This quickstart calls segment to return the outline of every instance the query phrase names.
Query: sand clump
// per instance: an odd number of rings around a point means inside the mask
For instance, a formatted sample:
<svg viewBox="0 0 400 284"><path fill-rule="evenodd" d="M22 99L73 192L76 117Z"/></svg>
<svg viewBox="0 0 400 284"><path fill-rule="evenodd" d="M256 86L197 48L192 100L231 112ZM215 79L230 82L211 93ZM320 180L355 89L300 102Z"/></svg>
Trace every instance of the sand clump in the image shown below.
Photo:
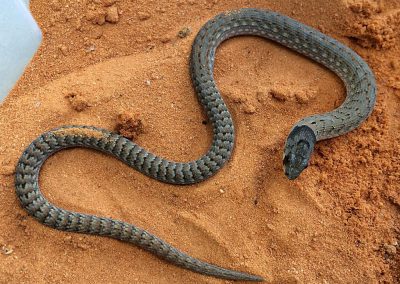
<svg viewBox="0 0 400 284"><path fill-rule="evenodd" d="M315 98L317 94L317 90L310 88L309 89L292 91L293 88L288 88L283 84L284 85L277 86L273 88L269 91L269 95L274 99L281 102L292 101L294 101L300 104L305 104L309 103L309 101Z"/></svg>
<svg viewBox="0 0 400 284"><path fill-rule="evenodd" d="M139 114L132 114L126 111L121 113L117 116L117 121L116 130L119 134L129 139L134 139L144 132L144 125L141 119Z"/></svg>
<svg viewBox="0 0 400 284"><path fill-rule="evenodd" d="M352 26L351 31L354 34L348 35L352 38L355 39L357 43L366 48L387 49L393 47L396 43L396 39L400 34L398 27L400 24L400 11L397 9L384 13L383 12L384 7L380 1L371 1L365 0L360 2L356 1L349 5L351 11L361 16L359 20Z"/></svg>
<svg viewBox="0 0 400 284"><path fill-rule="evenodd" d="M78 112L80 112L86 109L90 106L89 102L85 99L85 96L79 93L71 92L72 93L68 93L65 97L69 102L72 108Z"/></svg>
<svg viewBox="0 0 400 284"><path fill-rule="evenodd" d="M114 5L115 1L106 2L103 5L99 5L93 4L90 6L89 10L86 15L86 19L90 21L94 24L100 25L104 25L106 23L116 24L119 20L119 15L120 13L118 9L118 6Z"/></svg>

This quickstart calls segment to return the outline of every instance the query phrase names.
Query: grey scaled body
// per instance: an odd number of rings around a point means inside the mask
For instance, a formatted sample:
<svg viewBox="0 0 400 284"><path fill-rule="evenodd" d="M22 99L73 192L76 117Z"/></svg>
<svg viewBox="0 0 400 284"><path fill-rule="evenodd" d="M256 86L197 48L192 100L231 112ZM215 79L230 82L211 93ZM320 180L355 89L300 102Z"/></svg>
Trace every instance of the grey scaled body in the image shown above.
<svg viewBox="0 0 400 284"><path fill-rule="evenodd" d="M341 135L357 127L372 111L375 100L375 83L373 75L365 62L351 50L333 39L288 17L273 12L254 9L241 9L241 10L220 14L205 24L199 32L193 44L191 56L190 69L194 87L213 127L213 142L208 152L197 160L186 163L180 163L167 160L150 153L133 142L119 135L106 130L88 126L67 126L52 130L43 134L31 143L23 153L17 165L15 181L17 194L23 207L33 216L45 225L61 230L105 236L132 243L176 265L204 274L227 279L257 281L262 281L261 277L227 269L198 260L182 252L155 236L131 224L112 219L68 211L51 204L41 193L38 182L41 167L49 156L62 149L73 147L85 147L95 149L112 155L140 172L163 182L175 184L190 184L202 181L215 174L230 158L234 144L234 128L232 118L218 90L213 77L214 57L216 49L221 42L231 37L239 35L254 35L264 37L282 44L324 65L341 77L347 87L347 98L340 107L331 112L304 118L294 126L286 142L284 157L285 174L290 178L295 178L306 167L316 141Z"/></svg>

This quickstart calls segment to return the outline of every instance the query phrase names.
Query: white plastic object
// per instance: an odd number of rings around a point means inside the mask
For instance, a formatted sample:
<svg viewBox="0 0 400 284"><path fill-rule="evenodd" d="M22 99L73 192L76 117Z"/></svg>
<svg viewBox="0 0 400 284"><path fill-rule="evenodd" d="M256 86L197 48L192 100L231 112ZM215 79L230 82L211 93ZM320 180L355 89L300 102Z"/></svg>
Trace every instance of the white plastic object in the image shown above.
<svg viewBox="0 0 400 284"><path fill-rule="evenodd" d="M0 101L1 103L16 83L37 50L42 40L42 34L37 24L30 13L29 8L29 0L0 0Z"/></svg>
<svg viewBox="0 0 400 284"><path fill-rule="evenodd" d="M24 2L25 4L29 9L29 0L22 0L23 4Z"/></svg>

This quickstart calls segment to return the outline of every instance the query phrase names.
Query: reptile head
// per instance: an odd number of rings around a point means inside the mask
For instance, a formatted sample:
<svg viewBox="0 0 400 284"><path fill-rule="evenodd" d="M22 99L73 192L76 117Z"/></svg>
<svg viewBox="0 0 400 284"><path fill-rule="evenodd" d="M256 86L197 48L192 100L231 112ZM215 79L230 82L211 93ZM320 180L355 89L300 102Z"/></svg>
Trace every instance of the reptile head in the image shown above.
<svg viewBox="0 0 400 284"><path fill-rule="evenodd" d="M313 151L316 140L315 134L312 129L305 125L303 126L297 126L293 128L286 141L284 152L283 163L285 175L291 180L296 179L304 169L308 167L309 160Z"/></svg>

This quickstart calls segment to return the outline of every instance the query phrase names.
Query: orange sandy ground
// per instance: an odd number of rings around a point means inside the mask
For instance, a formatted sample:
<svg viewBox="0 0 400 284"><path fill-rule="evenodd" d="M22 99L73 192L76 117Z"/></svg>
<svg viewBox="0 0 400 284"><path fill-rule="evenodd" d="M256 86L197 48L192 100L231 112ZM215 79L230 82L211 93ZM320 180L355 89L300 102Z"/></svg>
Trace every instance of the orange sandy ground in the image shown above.
<svg viewBox="0 0 400 284"><path fill-rule="evenodd" d="M294 0L175 1L81 0L31 0L31 9L43 31L44 41L38 53L17 86L0 107L0 283L229 283L175 267L132 245L105 238L57 231L44 226L27 215L16 198L13 185L14 167L23 149L42 132L61 125L84 124L114 129L119 113L139 114L145 131L136 139L139 144L167 158L184 161L196 158L206 151L211 141L210 125L201 124L205 117L193 91L188 72L188 57L195 34L206 21L221 11L245 7L258 7L278 11L321 30L353 48L369 63L376 75L379 89L377 104L372 116L359 129L339 138L318 143L309 168L294 183L283 176L281 158L285 138L294 122L309 114L331 110L343 100L344 88L340 80L324 68L276 44L259 38L245 37L229 40L220 47L217 54L215 77L234 117L237 133L236 148L231 160L216 176L202 183L186 187L163 184L138 173L115 159L90 150L80 149L66 150L50 158L44 167L40 180L43 192L53 203L68 209L121 219L145 228L194 256L227 267L262 275L272 283L400 283L400 191L399 118L400 96L400 38L398 28L400 21L400 0L367 1L357 0L306 1ZM187 26L192 32L186 37L177 34Z"/></svg>

